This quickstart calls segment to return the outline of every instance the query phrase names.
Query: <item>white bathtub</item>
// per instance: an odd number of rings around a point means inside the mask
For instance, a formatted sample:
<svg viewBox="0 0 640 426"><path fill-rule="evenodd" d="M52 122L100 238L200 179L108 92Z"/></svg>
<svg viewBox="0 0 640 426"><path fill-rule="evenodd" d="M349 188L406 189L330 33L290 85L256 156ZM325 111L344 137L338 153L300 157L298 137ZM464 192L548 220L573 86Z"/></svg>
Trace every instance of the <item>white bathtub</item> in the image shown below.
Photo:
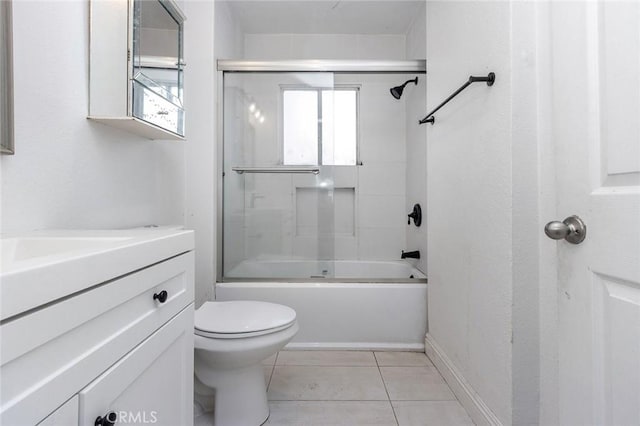
<svg viewBox="0 0 640 426"><path fill-rule="evenodd" d="M258 261L241 263L242 269L234 269L235 281L216 283L216 299L221 301L232 300L258 300L284 304L296 309L300 331L287 347L293 349L424 350L424 342L427 320L427 285L425 275L404 261L391 262L339 261L324 262L292 261ZM311 278L296 280L285 278L294 276L292 272ZM249 272L255 279L245 277ZM321 278L326 269L325 275L332 278ZM273 281L278 277L283 281ZM244 279L238 280L244 274Z"/></svg>
<svg viewBox="0 0 640 426"><path fill-rule="evenodd" d="M412 282L416 280L426 280L426 276L408 262L403 260L397 261L349 261L345 260L329 261L293 260L288 261L274 260L252 260L242 262L230 270L225 272L225 278L235 280L256 279L283 280L300 279L344 280L348 282Z"/></svg>

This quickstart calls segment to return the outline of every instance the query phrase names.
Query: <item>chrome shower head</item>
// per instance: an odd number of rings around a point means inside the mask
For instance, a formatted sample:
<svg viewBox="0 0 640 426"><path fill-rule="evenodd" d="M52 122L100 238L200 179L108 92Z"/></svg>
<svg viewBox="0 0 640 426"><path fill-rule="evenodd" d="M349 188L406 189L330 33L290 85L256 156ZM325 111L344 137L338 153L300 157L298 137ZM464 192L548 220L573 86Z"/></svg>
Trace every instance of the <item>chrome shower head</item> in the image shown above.
<svg viewBox="0 0 640 426"><path fill-rule="evenodd" d="M408 80L403 84L399 86L394 87L390 89L390 92L395 99L400 99L402 95L403 91L407 84L411 83L412 82L417 85L418 83L418 77L414 78L416 79Z"/></svg>
<svg viewBox="0 0 640 426"><path fill-rule="evenodd" d="M412 82L417 85L418 83L418 77L414 78L416 79L409 80L400 86L397 86L390 89L390 92L395 99L400 99L402 95L404 89L407 84Z"/></svg>

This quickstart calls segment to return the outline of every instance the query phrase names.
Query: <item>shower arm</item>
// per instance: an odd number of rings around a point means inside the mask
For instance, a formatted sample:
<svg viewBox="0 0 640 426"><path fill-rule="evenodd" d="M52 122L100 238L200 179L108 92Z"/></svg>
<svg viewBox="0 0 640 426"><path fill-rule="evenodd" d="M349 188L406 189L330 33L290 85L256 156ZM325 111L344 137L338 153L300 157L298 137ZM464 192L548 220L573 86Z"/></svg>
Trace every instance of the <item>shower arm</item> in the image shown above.
<svg viewBox="0 0 640 426"><path fill-rule="evenodd" d="M466 82L458 89L433 110L429 113L424 118L419 121L419 124L424 124L428 122L433 125L435 122L435 117L432 115L434 114L445 105L454 98L471 84L477 82L486 82L488 86L492 86L495 81L495 73L491 72L486 76L470 76L467 82Z"/></svg>

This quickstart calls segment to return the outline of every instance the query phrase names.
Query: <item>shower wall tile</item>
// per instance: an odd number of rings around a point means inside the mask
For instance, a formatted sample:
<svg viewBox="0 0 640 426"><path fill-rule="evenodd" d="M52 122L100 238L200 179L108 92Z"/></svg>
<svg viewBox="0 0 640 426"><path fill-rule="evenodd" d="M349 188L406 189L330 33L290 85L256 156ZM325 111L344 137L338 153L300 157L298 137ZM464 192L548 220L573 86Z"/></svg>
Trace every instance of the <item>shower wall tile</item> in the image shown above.
<svg viewBox="0 0 640 426"><path fill-rule="evenodd" d="M415 125L415 118L425 114L426 96L426 78L422 78L414 88L406 93L406 146L407 154L406 159L407 163L406 168L406 208L407 212L411 211L415 203L419 203L422 207L423 223L420 227L411 226L406 228L407 247L410 251L417 249L421 251L421 259L417 261L416 265L423 273L427 274L427 219L426 215L428 210L427 199L427 171L426 167L427 161L427 130L429 126L421 126ZM424 34L426 15L422 14L420 20L416 20L415 25L422 28L417 28L415 34ZM422 46L424 56L424 38L415 42L415 46Z"/></svg>
<svg viewBox="0 0 640 426"><path fill-rule="evenodd" d="M358 260L400 260L401 252L405 248L404 227L399 228L359 228L359 249Z"/></svg>
<svg viewBox="0 0 640 426"><path fill-rule="evenodd" d="M374 195L360 195L359 200L359 205L358 222L360 227L367 228L375 228L379 227L386 228L398 228L406 225L407 217L407 213L404 208L405 200L405 196Z"/></svg>
<svg viewBox="0 0 640 426"><path fill-rule="evenodd" d="M405 174L406 163L401 163L375 163L365 164L358 168L359 174L359 192L362 196L364 194L373 195L398 195L405 196L406 181Z"/></svg>
<svg viewBox="0 0 640 426"><path fill-rule="evenodd" d="M295 259L305 259L312 260L316 259L331 260L351 260L358 259L358 241L356 237L349 237L337 236L331 239L319 240L316 238L295 236L293 240L293 255Z"/></svg>
<svg viewBox="0 0 640 426"><path fill-rule="evenodd" d="M244 232L244 217L240 215L235 215L225 214L225 224L224 228L225 242L224 260L223 271L230 271L246 258Z"/></svg>
<svg viewBox="0 0 640 426"><path fill-rule="evenodd" d="M247 233L246 242L247 259L276 259L289 258L292 252L291 241L291 234L279 231L280 230L272 231L264 229L258 232Z"/></svg>
<svg viewBox="0 0 640 426"><path fill-rule="evenodd" d="M334 248L335 260L353 260L358 258L358 239L354 236L350 237L336 236L334 244Z"/></svg>
<svg viewBox="0 0 640 426"><path fill-rule="evenodd" d="M294 236L293 241L293 258L298 260L302 259L313 260L333 260L337 258L337 256L349 250L349 244L347 244L347 238L343 240L344 244L340 243L340 247L336 247L336 241L340 241L342 239L333 237L334 236L320 238L307 236ZM353 243L350 244L353 248Z"/></svg>

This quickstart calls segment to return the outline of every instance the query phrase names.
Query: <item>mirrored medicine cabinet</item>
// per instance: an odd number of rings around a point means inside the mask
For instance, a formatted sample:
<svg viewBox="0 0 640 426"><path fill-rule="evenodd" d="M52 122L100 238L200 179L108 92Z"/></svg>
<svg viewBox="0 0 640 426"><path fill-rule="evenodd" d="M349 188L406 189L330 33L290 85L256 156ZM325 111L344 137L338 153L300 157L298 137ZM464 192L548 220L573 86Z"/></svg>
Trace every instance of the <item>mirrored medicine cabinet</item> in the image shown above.
<svg viewBox="0 0 640 426"><path fill-rule="evenodd" d="M0 3L0 153L5 154L14 154L13 109L13 83L12 54L12 2L9 0L2 0Z"/></svg>
<svg viewBox="0 0 640 426"><path fill-rule="evenodd" d="M185 111L183 105L184 62L183 51L183 27L185 16L173 0L91 0L90 58L90 94L89 119L115 126L151 139L185 139Z"/></svg>

